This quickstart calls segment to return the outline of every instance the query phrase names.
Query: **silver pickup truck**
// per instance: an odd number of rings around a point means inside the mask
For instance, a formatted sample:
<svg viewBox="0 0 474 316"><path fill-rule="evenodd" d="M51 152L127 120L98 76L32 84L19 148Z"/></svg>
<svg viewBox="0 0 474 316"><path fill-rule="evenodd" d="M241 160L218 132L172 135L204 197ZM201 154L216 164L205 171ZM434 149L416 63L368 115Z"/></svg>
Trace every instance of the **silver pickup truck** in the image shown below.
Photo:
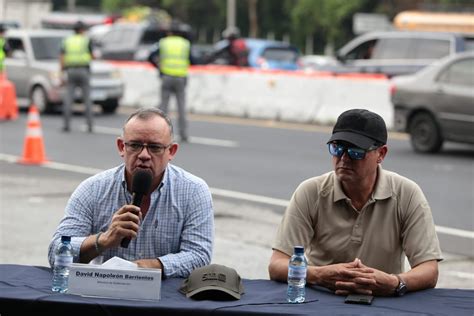
<svg viewBox="0 0 474 316"><path fill-rule="evenodd" d="M27 107L32 103L36 105L41 112L49 112L62 105L65 88L62 82L59 61L61 43L66 36L71 35L70 31L38 29L32 30L8 29L5 37L10 50L5 62L6 71L8 79L15 85L18 103L19 107ZM94 103L101 106L103 113L114 113L118 106L124 90L124 85L119 72L114 66L105 62L93 60L91 64L91 97ZM76 93L76 102L81 102L81 92L79 88Z"/></svg>

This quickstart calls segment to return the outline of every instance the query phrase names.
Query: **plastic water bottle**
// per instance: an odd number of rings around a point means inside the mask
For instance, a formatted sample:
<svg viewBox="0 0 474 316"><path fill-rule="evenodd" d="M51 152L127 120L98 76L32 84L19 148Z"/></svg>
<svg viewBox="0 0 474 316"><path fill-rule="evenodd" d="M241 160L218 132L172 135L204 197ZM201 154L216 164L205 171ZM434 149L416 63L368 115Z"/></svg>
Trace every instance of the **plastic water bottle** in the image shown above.
<svg viewBox="0 0 474 316"><path fill-rule="evenodd" d="M71 237L69 236L61 236L61 242L56 251L54 266L53 270L52 291L62 293L67 292L68 288L68 281L70 266L73 261L73 250L71 244L70 245Z"/></svg>
<svg viewBox="0 0 474 316"><path fill-rule="evenodd" d="M300 246L294 246L294 253L289 262L288 273L287 301L290 303L301 303L305 301L305 291L307 268L307 263L306 259L304 255L304 247Z"/></svg>

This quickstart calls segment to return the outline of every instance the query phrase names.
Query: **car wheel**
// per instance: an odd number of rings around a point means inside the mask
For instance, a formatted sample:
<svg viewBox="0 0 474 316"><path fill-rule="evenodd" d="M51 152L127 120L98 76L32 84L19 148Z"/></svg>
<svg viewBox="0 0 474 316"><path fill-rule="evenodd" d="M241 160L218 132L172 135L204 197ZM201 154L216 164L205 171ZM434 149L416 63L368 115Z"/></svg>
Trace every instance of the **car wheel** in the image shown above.
<svg viewBox="0 0 474 316"><path fill-rule="evenodd" d="M431 115L427 113L419 113L414 116L411 121L409 127L409 131L411 138L411 144L415 151L421 152L432 153L439 151L442 147L443 141L441 134L440 129L437 123Z"/></svg>
<svg viewBox="0 0 474 316"><path fill-rule="evenodd" d="M103 113L106 114L114 114L119 105L119 103L118 99L110 99L100 103L100 104Z"/></svg>
<svg viewBox="0 0 474 316"><path fill-rule="evenodd" d="M50 112L51 110L51 105L48 100L46 94L45 89L40 86L35 86L32 91L31 94L31 104L34 104L37 108L39 112L43 113Z"/></svg>

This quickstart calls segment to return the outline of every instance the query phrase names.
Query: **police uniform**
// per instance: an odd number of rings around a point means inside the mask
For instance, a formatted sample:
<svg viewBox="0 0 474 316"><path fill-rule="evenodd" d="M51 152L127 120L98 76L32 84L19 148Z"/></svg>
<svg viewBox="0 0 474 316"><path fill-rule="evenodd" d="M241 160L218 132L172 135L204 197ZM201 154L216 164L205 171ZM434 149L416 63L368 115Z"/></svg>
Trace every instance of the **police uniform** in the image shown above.
<svg viewBox="0 0 474 316"><path fill-rule="evenodd" d="M8 46L6 42L4 37L1 34L0 37L0 76L4 71L4 62L6 55L6 54L8 51ZM1 28L0 28L0 33L3 33L5 29Z"/></svg>
<svg viewBox="0 0 474 316"><path fill-rule="evenodd" d="M188 137L187 131L186 106L185 88L187 81L188 70L190 62L190 42L186 39L182 37L174 35L170 35L160 40L157 47L150 56L149 60L159 69L161 78L161 100L160 109L167 114L169 101L171 94L175 94L177 100L179 129L180 136L182 141L187 141Z"/></svg>
<svg viewBox="0 0 474 316"><path fill-rule="evenodd" d="M92 104L90 96L90 63L92 59L92 53L90 43L87 37L78 33L70 36L63 42L62 52L63 54L63 66L67 76L66 91L63 107L64 127L65 132L70 130L71 109L74 99L74 92L77 86L81 88L83 100L86 108L86 117L89 132L92 132Z"/></svg>

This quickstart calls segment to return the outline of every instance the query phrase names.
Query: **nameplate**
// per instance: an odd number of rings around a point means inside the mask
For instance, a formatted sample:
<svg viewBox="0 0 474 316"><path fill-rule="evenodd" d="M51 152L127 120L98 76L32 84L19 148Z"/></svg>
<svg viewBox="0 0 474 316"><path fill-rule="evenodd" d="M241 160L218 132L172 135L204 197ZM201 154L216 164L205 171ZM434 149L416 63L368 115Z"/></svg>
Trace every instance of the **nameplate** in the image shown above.
<svg viewBox="0 0 474 316"><path fill-rule="evenodd" d="M149 300L160 300L161 296L161 269L146 269L142 268L134 269L110 269L92 265L75 263L71 265L67 293L72 294L86 296L93 296L124 299Z"/></svg>

